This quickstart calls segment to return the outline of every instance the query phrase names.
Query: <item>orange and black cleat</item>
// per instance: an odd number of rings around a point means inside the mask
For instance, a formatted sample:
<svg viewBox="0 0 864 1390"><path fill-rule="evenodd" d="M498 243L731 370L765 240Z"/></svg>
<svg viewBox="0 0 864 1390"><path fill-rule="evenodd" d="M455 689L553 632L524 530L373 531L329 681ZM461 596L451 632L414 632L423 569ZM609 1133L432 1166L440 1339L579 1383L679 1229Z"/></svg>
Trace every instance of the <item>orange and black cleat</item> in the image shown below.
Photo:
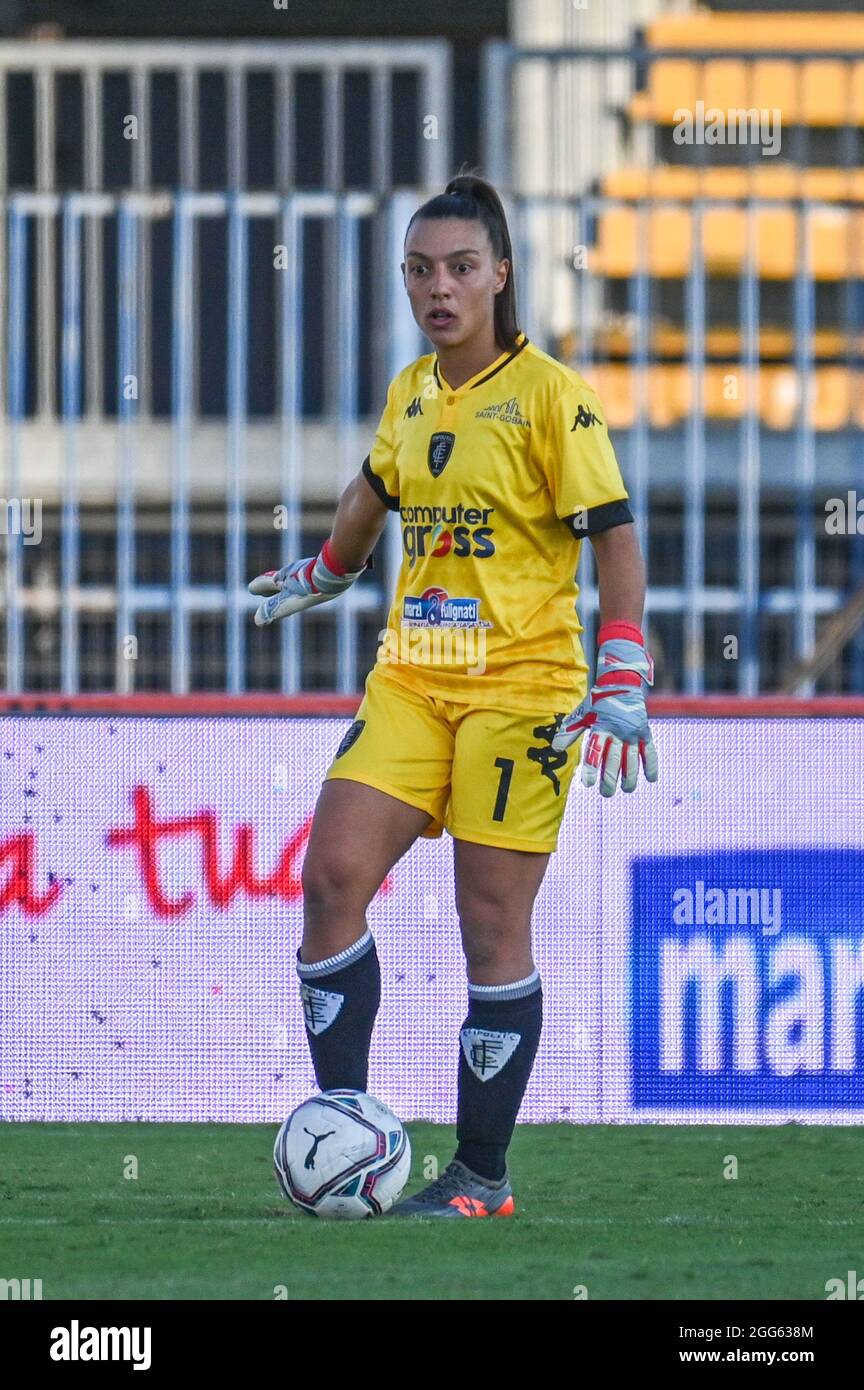
<svg viewBox="0 0 864 1390"><path fill-rule="evenodd" d="M508 1176L495 1183L474 1173L455 1158L439 1177L415 1195L396 1204L388 1215L404 1217L441 1217L445 1218L507 1216L514 1215L514 1200Z"/></svg>

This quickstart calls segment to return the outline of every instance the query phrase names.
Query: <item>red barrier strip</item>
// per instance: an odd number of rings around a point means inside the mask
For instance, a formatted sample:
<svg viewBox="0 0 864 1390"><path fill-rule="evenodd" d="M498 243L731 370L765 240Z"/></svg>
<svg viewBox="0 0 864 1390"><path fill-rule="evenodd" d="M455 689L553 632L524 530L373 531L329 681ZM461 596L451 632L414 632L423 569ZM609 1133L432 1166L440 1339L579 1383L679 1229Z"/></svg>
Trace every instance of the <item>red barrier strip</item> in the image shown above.
<svg viewBox="0 0 864 1390"><path fill-rule="evenodd" d="M0 695L0 715L70 714L145 716L350 716L356 713L362 696L325 693L290 695L255 693L236 695L203 692L183 695L158 692L127 695L93 693L71 696L49 693L42 694ZM751 698L728 696L668 696L648 697L649 717L736 718L818 717L843 718L864 718L864 696L823 696L807 699L770 695Z"/></svg>

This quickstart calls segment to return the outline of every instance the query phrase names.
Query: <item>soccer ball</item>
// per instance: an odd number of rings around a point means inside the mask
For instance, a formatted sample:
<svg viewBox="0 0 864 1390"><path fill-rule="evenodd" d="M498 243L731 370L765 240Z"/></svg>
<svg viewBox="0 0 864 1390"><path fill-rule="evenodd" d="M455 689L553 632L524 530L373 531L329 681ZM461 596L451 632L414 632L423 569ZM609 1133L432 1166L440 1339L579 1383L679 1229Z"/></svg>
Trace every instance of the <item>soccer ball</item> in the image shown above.
<svg viewBox="0 0 864 1390"><path fill-rule="evenodd" d="M333 1089L315 1096L301 1104L281 1126L274 1145L274 1163L277 1180L285 1196L300 1209L324 1219L358 1219L385 1213L398 1199L409 1176L411 1157L410 1142L399 1119L377 1099L365 1093L348 1089Z"/></svg>

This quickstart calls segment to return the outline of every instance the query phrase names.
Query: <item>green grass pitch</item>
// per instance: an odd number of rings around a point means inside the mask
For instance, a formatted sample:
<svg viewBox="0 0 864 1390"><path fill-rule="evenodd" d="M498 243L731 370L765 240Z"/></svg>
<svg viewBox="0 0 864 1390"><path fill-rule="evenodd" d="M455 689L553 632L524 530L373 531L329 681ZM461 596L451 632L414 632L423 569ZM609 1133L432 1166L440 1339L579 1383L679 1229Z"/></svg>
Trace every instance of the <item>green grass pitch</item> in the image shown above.
<svg viewBox="0 0 864 1390"><path fill-rule="evenodd" d="M513 1219L326 1223L293 1211L278 1190L270 1162L276 1125L4 1124L0 1127L0 1278L43 1279L43 1299L226 1299L571 1300L583 1285L589 1299L825 1299L825 1281L864 1268L864 1138L857 1128L803 1127L519 1126L508 1156L518 1212ZM406 1195L423 1185L423 1159L433 1154L442 1170L456 1147L453 1127L411 1123L412 1173ZM137 1158L138 1179L123 1178L128 1154ZM723 1177L730 1154L737 1159L737 1179Z"/></svg>

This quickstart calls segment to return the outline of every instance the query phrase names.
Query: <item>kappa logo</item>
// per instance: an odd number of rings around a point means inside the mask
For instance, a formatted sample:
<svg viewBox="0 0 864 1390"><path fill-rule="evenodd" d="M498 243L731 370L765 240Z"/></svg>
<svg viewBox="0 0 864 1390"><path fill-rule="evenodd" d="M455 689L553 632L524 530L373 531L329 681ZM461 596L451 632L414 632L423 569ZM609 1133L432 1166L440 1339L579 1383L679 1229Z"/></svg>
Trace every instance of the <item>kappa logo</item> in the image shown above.
<svg viewBox="0 0 864 1390"><path fill-rule="evenodd" d="M415 396L411 402L406 408L403 418L410 419L423 414L421 399L419 396Z"/></svg>
<svg viewBox="0 0 864 1390"><path fill-rule="evenodd" d="M568 762L568 751L555 751L552 747L552 742L565 716L557 713L552 724L538 726L533 729L533 736L544 741L541 746L527 748L526 754L529 759L539 764L542 775L546 777L552 782L556 796L560 795L560 781L557 774Z"/></svg>
<svg viewBox="0 0 864 1390"><path fill-rule="evenodd" d="M453 451L455 443L455 434L451 432L437 432L431 435L428 452L428 465L433 477L438 478L443 471Z"/></svg>
<svg viewBox="0 0 864 1390"><path fill-rule="evenodd" d="M530 422L522 415L516 398L512 396L509 400L488 406L475 414L475 418L482 419L495 419L500 420L504 423L526 428L530 428Z"/></svg>
<svg viewBox="0 0 864 1390"><path fill-rule="evenodd" d="M473 1028L463 1028L460 1034L461 1045L467 1064L480 1081L484 1082L501 1071L515 1051L521 1039L521 1034Z"/></svg>
<svg viewBox="0 0 864 1390"><path fill-rule="evenodd" d="M602 423L599 417L580 403L570 432L575 431L577 427L588 427Z"/></svg>

